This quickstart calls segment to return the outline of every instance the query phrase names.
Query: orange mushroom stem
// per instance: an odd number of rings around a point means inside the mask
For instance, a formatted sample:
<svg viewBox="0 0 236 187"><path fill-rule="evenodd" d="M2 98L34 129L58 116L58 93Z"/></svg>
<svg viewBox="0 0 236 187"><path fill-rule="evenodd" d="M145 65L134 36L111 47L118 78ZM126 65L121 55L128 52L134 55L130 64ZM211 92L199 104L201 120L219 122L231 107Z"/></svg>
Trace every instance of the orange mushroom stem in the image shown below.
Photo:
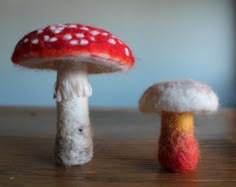
<svg viewBox="0 0 236 187"><path fill-rule="evenodd" d="M194 136L193 115L191 112L176 113L172 112L162 112L161 117L161 134L159 140L159 144L158 157L160 164L164 167L177 172L184 172L189 171L195 169L199 159L199 150L198 143Z"/></svg>

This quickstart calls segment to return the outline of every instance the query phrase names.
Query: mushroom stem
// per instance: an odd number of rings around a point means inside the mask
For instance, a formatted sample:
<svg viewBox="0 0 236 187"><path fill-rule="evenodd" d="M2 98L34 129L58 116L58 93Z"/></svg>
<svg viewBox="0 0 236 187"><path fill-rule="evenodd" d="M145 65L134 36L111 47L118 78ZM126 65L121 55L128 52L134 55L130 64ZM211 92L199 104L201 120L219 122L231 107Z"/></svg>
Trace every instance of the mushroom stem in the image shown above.
<svg viewBox="0 0 236 187"><path fill-rule="evenodd" d="M194 136L193 119L193 114L189 112L178 113L170 112L163 112L161 116L161 133L159 141L159 145L158 156L160 164L164 167L173 171L180 172L184 172L189 171L195 169L198 162L199 156L199 150L197 141Z"/></svg>
<svg viewBox="0 0 236 187"><path fill-rule="evenodd" d="M55 86L55 91L54 95L57 100L57 131L55 145L55 155L57 164L66 166L81 165L91 160L93 153L93 145L92 136L89 117L88 102L88 96L91 96L92 91L87 79L87 73L85 67L81 66L80 69L67 66L61 66L58 72L57 80Z"/></svg>

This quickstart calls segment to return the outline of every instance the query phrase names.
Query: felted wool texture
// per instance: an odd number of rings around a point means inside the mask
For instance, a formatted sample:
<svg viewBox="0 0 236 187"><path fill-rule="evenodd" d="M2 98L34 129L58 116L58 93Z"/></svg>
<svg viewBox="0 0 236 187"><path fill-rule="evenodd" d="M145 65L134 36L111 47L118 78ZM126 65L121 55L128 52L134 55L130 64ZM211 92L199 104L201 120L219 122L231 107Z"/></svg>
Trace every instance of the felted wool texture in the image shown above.
<svg viewBox="0 0 236 187"><path fill-rule="evenodd" d="M79 165L83 164L91 160L93 153L93 143L92 139L90 123L89 118L88 101L88 97L92 94L92 89L88 81L87 76L87 66L83 65L79 65L79 69L74 68L73 64L63 63L58 70L57 75L57 79L55 85L54 96L57 101L57 131L55 147L56 162L66 166Z"/></svg>
<svg viewBox="0 0 236 187"><path fill-rule="evenodd" d="M72 64L65 63L60 65L60 67L57 72L57 79L54 88L54 97L57 101L58 102L62 102L60 101L65 100L76 97L88 97L92 95L92 88L88 81L87 74L87 66L82 64L79 66Z"/></svg>
<svg viewBox="0 0 236 187"><path fill-rule="evenodd" d="M126 70L132 67L134 63L134 58L131 50L125 43L109 32L103 29L87 25L67 23L69 24L53 24L33 31L23 37L17 44L12 57L12 61L16 64L31 68L48 69L57 69L61 62L68 61L78 63L88 63L88 73L98 73L118 71Z"/></svg>
<svg viewBox="0 0 236 187"><path fill-rule="evenodd" d="M161 134L159 139L158 158L161 165L166 168L175 172L187 172L195 169L197 165L199 158L200 151L199 150L198 143L194 136L193 118L191 113L169 113L163 112L161 118Z"/></svg>
<svg viewBox="0 0 236 187"><path fill-rule="evenodd" d="M55 146L55 151L56 163L66 166L81 165L90 161L93 155L93 147L92 134L89 117L88 106L88 97L75 97L70 99L64 100L60 102L57 102L57 130Z"/></svg>
<svg viewBox="0 0 236 187"><path fill-rule="evenodd" d="M218 97L214 92L209 86L205 84L191 79L187 80L177 80L160 82L151 86L146 90L142 96L139 101L139 107L142 112L160 112L164 111L175 112L187 112L189 111L197 113L206 112L213 112L217 110L218 106Z"/></svg>

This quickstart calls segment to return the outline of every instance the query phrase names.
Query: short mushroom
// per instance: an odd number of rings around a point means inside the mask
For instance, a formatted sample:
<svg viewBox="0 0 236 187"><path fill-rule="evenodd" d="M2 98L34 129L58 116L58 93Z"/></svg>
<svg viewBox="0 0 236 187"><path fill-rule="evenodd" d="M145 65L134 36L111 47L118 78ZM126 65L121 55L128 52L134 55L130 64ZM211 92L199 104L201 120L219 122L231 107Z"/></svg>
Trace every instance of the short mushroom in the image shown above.
<svg viewBox="0 0 236 187"><path fill-rule="evenodd" d="M57 131L55 145L55 154L57 163L66 166L81 165L91 160L93 153L93 144L89 117L88 104L88 97L92 95L92 89L88 81L87 76L89 74L107 73L112 72L125 71L131 68L134 63L134 58L131 49L122 41L108 31L88 25L67 23L69 24L53 24L33 31L24 36L17 44L13 53L12 58L13 63L22 66L30 68L56 70L57 72L57 78L54 90L54 97L57 102Z"/></svg>
<svg viewBox="0 0 236 187"><path fill-rule="evenodd" d="M166 168L176 172L187 172L195 169L199 159L199 150L198 143L194 135L193 118L193 113L207 113L217 111L218 107L218 97L208 85L194 80L175 80L171 81L166 81L155 84L147 89L141 97L139 101L139 108L141 112L150 113L161 113L161 132L159 142L158 158L161 165Z"/></svg>

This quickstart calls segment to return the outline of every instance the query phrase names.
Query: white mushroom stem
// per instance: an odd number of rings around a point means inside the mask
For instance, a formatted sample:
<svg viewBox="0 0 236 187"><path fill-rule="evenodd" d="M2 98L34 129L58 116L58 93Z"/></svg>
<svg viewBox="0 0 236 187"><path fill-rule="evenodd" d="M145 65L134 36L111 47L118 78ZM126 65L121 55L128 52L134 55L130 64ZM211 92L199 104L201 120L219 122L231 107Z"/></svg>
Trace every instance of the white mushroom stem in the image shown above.
<svg viewBox="0 0 236 187"><path fill-rule="evenodd" d="M90 85L87 79L87 71L86 66L74 66L70 64L61 66L58 70L57 79L55 85L55 89L54 96L57 101L57 130L55 148L55 154L57 163L66 166L81 165L91 160L93 153L93 145L91 129L89 117L88 102L88 96L92 95L92 90Z"/></svg>

